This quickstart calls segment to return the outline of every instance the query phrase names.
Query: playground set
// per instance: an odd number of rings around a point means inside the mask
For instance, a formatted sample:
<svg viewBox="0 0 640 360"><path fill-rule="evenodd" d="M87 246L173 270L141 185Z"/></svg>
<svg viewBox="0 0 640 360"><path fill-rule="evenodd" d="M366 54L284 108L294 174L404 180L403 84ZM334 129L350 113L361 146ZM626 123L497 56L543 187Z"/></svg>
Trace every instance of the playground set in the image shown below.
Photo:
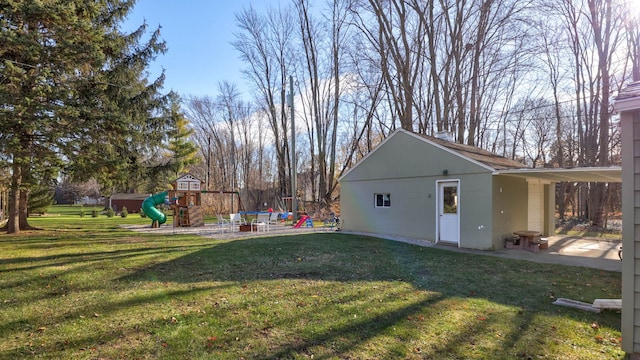
<svg viewBox="0 0 640 360"><path fill-rule="evenodd" d="M204 215L202 203L202 194L215 193L236 195L237 197L239 212L244 215L257 215L258 212L249 213L242 210L242 204L238 192L226 191L211 191L203 190L204 182L190 174L186 174L173 181L172 185L173 189L149 196L142 203L142 209L147 216L152 220L152 227L156 228L167 222L167 217L164 212L156 208L157 205L163 204L171 207L173 214L173 227L204 227ZM297 218L290 212L280 213L281 221L290 220L294 228L307 227L315 227L312 218L303 211L299 212ZM331 228L337 227L339 220L333 216L331 220L325 222L325 226L331 223ZM290 197L283 200L290 200Z"/></svg>
<svg viewBox="0 0 640 360"><path fill-rule="evenodd" d="M167 221L166 215L160 210L155 207L158 205L164 204L170 206L173 212L173 227L199 227L204 226L204 217L202 205L202 195L209 192L203 189L204 182L190 174L186 174L175 180L172 184L173 190L166 191L150 196L143 201L142 205L142 209L147 216L152 220L152 227L158 227ZM215 193L236 194L238 192L225 191L219 191ZM238 196L238 203L241 209L242 205Z"/></svg>
<svg viewBox="0 0 640 360"><path fill-rule="evenodd" d="M152 221L152 227L157 227L166 222L167 218L163 212L155 207L161 204L170 205L173 211L174 227L204 226L204 220L201 208L201 189L203 182L190 174L186 174L173 182L172 186L174 190L165 191L151 196L144 200L142 204L142 208L144 212Z"/></svg>

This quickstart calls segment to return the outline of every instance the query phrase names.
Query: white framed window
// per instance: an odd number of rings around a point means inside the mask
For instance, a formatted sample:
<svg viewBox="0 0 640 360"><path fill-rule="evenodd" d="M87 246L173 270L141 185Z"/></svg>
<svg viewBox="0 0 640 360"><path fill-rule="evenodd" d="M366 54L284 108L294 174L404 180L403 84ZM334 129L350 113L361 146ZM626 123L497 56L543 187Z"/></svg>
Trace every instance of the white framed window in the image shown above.
<svg viewBox="0 0 640 360"><path fill-rule="evenodd" d="M388 193L385 194L381 193L378 193L374 194L374 203L376 208L384 208L389 207L391 206L390 199L390 194Z"/></svg>

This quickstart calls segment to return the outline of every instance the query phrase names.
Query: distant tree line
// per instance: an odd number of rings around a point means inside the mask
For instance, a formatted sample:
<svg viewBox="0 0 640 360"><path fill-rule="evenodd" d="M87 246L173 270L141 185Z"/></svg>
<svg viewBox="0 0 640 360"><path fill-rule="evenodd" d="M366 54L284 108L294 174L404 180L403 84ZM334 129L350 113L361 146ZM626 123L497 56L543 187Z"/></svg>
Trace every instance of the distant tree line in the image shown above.
<svg viewBox="0 0 640 360"><path fill-rule="evenodd" d="M233 44L240 55L251 97L241 95L236 84L220 83L217 96L187 97L184 106L203 156L212 160L197 171L208 175L211 188L274 189L283 196L291 196L291 157L298 158L296 172L309 180L296 194L329 209L338 203L338 178L394 130L402 128L426 135L448 131L456 142L481 147L535 167L607 166L620 164L619 128L611 107L613 96L640 71L640 15L634 12L630 0L434 0L333 0L322 2L296 0L259 12L250 6L236 14L237 31ZM605 210L617 211L613 203L619 203L619 186L598 183L582 184L564 183L558 187L559 213L586 218L598 225L603 223ZM288 75L295 79L296 154L291 153L291 126L288 102Z"/></svg>
<svg viewBox="0 0 640 360"><path fill-rule="evenodd" d="M454 141L484 148L535 167L607 166L620 163L619 128L611 106L613 97L624 84L640 76L640 19L631 0L335 0L320 2L293 0L260 13L250 6L236 14L235 46L251 94L242 94L237 84L222 81L211 97L161 92L165 75L149 80L146 70L150 62L167 50L158 28L148 33L146 24L127 34L120 26L136 2L131 0L84 1L76 0L0 1L0 167L9 184L7 231L15 233L27 227L29 194L63 179L76 184L95 179L105 197L115 192L152 192L166 189L167 183L186 170L206 180L208 189L249 191L253 208L268 202L261 194L301 197L321 209L334 210L339 204L338 178L394 130L402 128L422 134L449 132ZM601 224L607 212L614 212L619 190L606 184L563 184L558 188L559 210ZM295 115L296 148L292 150L291 104ZM294 195L290 179L293 171L302 179ZM294 80L294 95L288 91L290 75Z"/></svg>

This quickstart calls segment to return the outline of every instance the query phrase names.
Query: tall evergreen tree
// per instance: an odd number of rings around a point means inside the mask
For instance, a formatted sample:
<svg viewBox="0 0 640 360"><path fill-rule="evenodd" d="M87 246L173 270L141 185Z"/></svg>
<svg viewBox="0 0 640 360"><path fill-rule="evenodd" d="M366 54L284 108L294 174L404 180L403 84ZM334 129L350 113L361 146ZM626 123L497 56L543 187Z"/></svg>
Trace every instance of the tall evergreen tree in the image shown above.
<svg viewBox="0 0 640 360"><path fill-rule="evenodd" d="M170 162L173 173L177 178L183 172L188 170L190 165L194 165L200 162L198 155L198 148L194 143L191 138L194 132L190 125L189 121L180 110L180 106L178 102L173 102L170 111L170 115L173 120L174 127L169 134L169 144L168 148L171 158Z"/></svg>
<svg viewBox="0 0 640 360"><path fill-rule="evenodd" d="M159 31L154 32L148 42L140 44L147 25L130 34L122 33L119 26L134 5L134 0L46 0L34 1L0 0L0 131L0 151L10 164L11 178L7 232L16 233L28 226L26 219L28 192L31 185L27 180L36 169L35 164L60 164L60 158L70 159L72 166L67 170L73 174L95 174L106 183L122 179L121 175L136 163L139 149L163 136L167 124L165 118L152 116L165 102L158 94L163 78L148 84L143 72L155 55L165 51L165 44L159 40Z"/></svg>
<svg viewBox="0 0 640 360"><path fill-rule="evenodd" d="M198 155L199 149L192 140L192 136L194 132L184 114L180 108L180 103L177 94L171 93L168 96L170 104L165 110L164 115L172 126L167 132L167 139L162 144L161 151L145 163L146 176L146 181L143 188L145 192L156 192L165 190L170 182L179 177L182 172L189 171L190 166L198 163L202 160Z"/></svg>

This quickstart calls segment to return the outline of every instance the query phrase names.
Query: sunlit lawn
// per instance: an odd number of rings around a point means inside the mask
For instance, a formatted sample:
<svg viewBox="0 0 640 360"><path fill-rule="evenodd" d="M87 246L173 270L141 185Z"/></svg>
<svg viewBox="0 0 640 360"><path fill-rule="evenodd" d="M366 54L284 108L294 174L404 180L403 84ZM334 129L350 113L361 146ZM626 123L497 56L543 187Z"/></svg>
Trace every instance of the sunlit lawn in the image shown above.
<svg viewBox="0 0 640 360"><path fill-rule="evenodd" d="M17 236L0 235L0 358L103 359L308 359L613 359L625 357L620 348L620 313L611 311L595 314L550 304L556 296L591 302L596 298L620 298L620 274L584 268L541 264L427 248L368 237L332 232L226 241L194 236L138 234L117 227L120 223L150 222L133 213L126 218L91 218L90 212L82 218L74 213L31 219L32 224L46 229Z"/></svg>

